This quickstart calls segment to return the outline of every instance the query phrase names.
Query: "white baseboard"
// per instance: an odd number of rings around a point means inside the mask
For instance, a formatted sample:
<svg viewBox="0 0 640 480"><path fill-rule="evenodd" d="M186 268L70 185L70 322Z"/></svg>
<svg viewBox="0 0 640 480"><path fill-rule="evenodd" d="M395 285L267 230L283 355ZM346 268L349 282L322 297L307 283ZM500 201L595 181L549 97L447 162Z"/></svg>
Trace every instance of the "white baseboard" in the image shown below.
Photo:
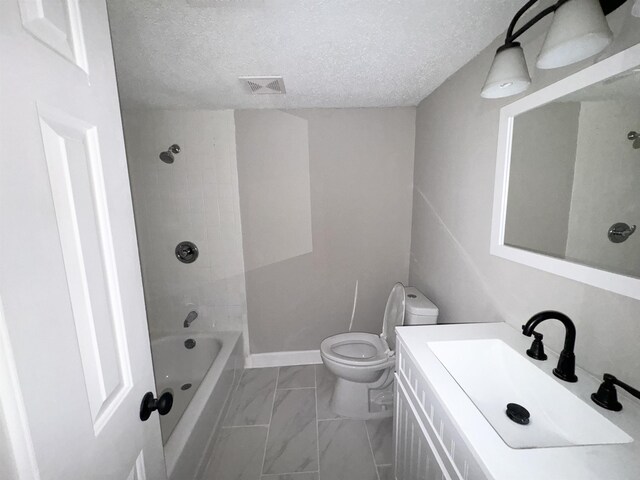
<svg viewBox="0 0 640 480"><path fill-rule="evenodd" d="M315 364L321 364L322 362L319 350L309 350L307 351L289 351L254 354L249 355L245 360L245 368L255 368L276 367Z"/></svg>

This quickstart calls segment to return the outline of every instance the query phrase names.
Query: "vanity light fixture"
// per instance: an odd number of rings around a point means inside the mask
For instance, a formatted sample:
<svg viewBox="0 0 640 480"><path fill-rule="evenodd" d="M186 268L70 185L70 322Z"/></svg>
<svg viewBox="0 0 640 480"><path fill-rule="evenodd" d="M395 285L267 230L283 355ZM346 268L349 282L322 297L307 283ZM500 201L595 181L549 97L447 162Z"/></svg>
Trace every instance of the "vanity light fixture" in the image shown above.
<svg viewBox="0 0 640 480"><path fill-rule="evenodd" d="M531 80L521 44L516 41L521 35L545 17L553 13L553 19L537 61L537 67L543 69L557 68L573 64L590 57L602 51L611 43L613 36L605 17L627 1L625 0L559 0L553 5L541 11L516 31L516 25L525 13L536 4L538 0L529 0L516 14L510 23L504 43L497 51L481 94L485 98L500 98L515 95L524 91L529 87Z"/></svg>
<svg viewBox="0 0 640 480"><path fill-rule="evenodd" d="M590 57L602 51L611 43L613 36L604 14L604 9L597 0L570 0L558 7L555 14L537 61L537 67L543 69L550 69L557 68L572 64Z"/></svg>

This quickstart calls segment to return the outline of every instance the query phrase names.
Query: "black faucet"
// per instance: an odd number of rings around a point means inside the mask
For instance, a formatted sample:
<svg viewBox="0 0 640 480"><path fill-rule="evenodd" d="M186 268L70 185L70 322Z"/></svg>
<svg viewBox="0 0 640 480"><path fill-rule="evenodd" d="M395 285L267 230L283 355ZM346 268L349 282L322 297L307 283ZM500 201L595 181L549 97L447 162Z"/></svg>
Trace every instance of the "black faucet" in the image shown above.
<svg viewBox="0 0 640 480"><path fill-rule="evenodd" d="M603 382L600 386L597 392L591 395L591 399L595 403L603 408L614 411L619 411L623 409L622 405L617 398L617 392L615 386L617 385L624 389L635 397L640 399L640 391L619 380L611 374L605 373L603 377Z"/></svg>
<svg viewBox="0 0 640 480"><path fill-rule="evenodd" d="M565 337L564 346L559 358L557 366L553 371L554 375L562 380L569 382L577 382L578 378L575 374L575 356L574 352L576 333L576 329L574 324L570 318L561 312L553 311L543 311L531 317L526 324L522 326L523 334L529 337L535 334L534 329L542 322L549 319L555 319L561 322L565 327L566 332Z"/></svg>

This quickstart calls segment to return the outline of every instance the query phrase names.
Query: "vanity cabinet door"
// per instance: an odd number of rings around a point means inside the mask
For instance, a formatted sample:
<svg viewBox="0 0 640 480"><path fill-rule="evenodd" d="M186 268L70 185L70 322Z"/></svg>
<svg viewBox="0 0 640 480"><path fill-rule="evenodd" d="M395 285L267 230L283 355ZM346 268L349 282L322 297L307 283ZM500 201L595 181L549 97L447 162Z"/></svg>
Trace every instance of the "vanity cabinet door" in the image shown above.
<svg viewBox="0 0 640 480"><path fill-rule="evenodd" d="M453 480L445 468L420 419L418 414L410 400L403 384L397 374L396 376L395 423L394 428L395 448L395 480Z"/></svg>
<svg viewBox="0 0 640 480"><path fill-rule="evenodd" d="M398 344L398 371L396 376L397 384L402 386L407 401L411 404L418 419L431 443L431 447L441 461L442 469L447 472L450 477L456 480L488 480L492 478L485 473L470 447L466 442L463 435L458 430L453 419L448 416L447 411L441 403L428 379L418 367L415 361L409 354L401 339Z"/></svg>

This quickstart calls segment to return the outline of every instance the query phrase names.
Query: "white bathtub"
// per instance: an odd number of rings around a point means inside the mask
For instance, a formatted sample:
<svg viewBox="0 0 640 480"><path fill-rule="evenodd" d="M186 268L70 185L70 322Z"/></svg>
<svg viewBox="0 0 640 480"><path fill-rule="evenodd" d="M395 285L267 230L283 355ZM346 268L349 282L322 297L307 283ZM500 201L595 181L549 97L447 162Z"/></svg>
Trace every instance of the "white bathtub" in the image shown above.
<svg viewBox="0 0 640 480"><path fill-rule="evenodd" d="M158 396L169 390L173 393L174 405L170 413L160 417L167 470L170 479L175 480L196 479L201 474L209 455L231 393L234 382L242 374L243 361L241 336L240 332L218 332L212 334L196 333L163 337L152 341L152 352ZM193 349L187 349L184 342L188 339L193 339L197 343Z"/></svg>

